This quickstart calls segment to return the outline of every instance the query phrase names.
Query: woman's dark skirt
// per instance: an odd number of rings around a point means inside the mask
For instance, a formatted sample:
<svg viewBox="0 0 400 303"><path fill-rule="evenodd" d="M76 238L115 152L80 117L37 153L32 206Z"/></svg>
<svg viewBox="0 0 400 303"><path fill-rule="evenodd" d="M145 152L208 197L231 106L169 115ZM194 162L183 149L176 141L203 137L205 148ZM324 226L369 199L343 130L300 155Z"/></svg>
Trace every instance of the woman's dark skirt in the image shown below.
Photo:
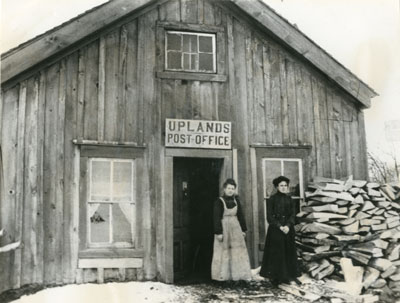
<svg viewBox="0 0 400 303"><path fill-rule="evenodd" d="M293 227L290 227L288 234L284 234L277 226L270 225L266 236L263 259L260 275L280 282L287 282L292 280L299 276L295 243L295 232Z"/></svg>

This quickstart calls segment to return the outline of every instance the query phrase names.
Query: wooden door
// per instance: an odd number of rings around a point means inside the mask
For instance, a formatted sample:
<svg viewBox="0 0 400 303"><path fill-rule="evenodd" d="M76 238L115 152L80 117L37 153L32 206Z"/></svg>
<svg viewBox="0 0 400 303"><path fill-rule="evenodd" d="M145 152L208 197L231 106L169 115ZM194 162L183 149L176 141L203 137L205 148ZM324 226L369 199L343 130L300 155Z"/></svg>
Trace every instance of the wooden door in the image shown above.
<svg viewBox="0 0 400 303"><path fill-rule="evenodd" d="M197 281L210 278L211 263L214 233L213 235L213 205L219 194L221 175L226 175L223 171L223 160L210 158L174 158L173 169L173 238L174 281L176 282L185 278L186 281Z"/></svg>
<svg viewBox="0 0 400 303"><path fill-rule="evenodd" d="M187 165L188 163L182 159L174 159L173 188L173 228L174 226L173 235L174 238L173 243L173 248L174 280L178 280L184 277L190 269L190 262L189 258L190 254L190 238L189 213L190 190L189 189L189 171Z"/></svg>

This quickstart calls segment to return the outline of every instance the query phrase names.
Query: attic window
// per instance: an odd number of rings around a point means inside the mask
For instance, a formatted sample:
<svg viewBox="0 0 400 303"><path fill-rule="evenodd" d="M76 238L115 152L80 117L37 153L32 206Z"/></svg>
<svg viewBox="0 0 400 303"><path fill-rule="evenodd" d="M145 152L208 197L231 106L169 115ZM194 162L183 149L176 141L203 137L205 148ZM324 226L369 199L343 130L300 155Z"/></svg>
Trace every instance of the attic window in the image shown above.
<svg viewBox="0 0 400 303"><path fill-rule="evenodd" d="M165 46L166 50L165 65L166 70L177 71L193 72L216 73L216 51L215 34L174 31L166 31L166 41Z"/></svg>

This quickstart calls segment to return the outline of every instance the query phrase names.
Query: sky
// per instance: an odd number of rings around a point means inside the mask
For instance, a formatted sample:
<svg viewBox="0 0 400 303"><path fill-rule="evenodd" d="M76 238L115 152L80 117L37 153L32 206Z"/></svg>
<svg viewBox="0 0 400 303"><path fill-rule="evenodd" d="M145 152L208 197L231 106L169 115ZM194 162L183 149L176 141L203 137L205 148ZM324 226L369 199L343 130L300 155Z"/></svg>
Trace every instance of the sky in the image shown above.
<svg viewBox="0 0 400 303"><path fill-rule="evenodd" d="M371 108L365 111L367 139L369 149L376 152L379 150L390 151L395 147L400 159L400 142L389 144L386 140L385 125L386 121L400 120L400 55L400 25L400 0L263 0L290 22L296 25L304 33L375 90L380 96L373 98ZM107 1L101 0L1 0L1 7L1 53L27 40L52 28L89 9Z"/></svg>

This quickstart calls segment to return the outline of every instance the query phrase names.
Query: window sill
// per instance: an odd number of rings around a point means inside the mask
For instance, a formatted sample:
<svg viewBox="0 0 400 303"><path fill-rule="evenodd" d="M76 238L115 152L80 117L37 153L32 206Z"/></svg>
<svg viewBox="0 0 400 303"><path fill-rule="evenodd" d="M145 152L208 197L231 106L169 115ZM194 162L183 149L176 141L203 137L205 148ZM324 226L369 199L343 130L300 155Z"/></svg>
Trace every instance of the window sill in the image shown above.
<svg viewBox="0 0 400 303"><path fill-rule="evenodd" d="M79 252L79 258L143 258L144 256L144 251L142 250L137 249L119 248L89 248L91 249L86 249Z"/></svg>
<svg viewBox="0 0 400 303"><path fill-rule="evenodd" d="M222 74L217 74L197 73L177 72L169 71L165 71L163 72L157 72L156 75L157 78L166 79L188 80L195 81L200 81L219 82L226 82L227 80L227 76Z"/></svg>

